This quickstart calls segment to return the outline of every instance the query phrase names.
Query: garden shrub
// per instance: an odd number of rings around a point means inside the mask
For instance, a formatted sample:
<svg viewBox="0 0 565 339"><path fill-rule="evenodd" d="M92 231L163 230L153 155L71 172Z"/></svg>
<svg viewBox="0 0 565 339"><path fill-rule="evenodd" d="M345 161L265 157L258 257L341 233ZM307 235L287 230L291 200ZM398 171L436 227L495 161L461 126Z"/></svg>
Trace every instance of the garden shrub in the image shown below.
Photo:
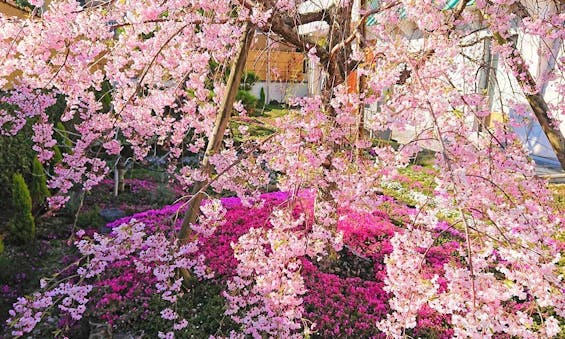
<svg viewBox="0 0 565 339"><path fill-rule="evenodd" d="M30 3L29 1L25 0L15 0L14 2L16 6L17 7L25 11L31 11L35 9L35 6Z"/></svg>
<svg viewBox="0 0 565 339"><path fill-rule="evenodd" d="M159 184L151 193L150 198L150 202L152 205L161 206L167 205L172 203L175 201L176 197L175 193L170 189L168 188L166 184Z"/></svg>
<svg viewBox="0 0 565 339"><path fill-rule="evenodd" d="M0 196L8 198L0 199L0 210L7 211L15 210L11 203L11 185L13 173L20 173L26 177L31 173L31 167L33 159L37 154L32 149L31 130L31 126L27 126L15 136L0 136Z"/></svg>
<svg viewBox="0 0 565 339"><path fill-rule="evenodd" d="M16 135L0 136L0 196L8 198L0 199L0 215L5 211L13 211L15 207L11 205L11 189L12 177L14 173L20 173L29 183L31 179L33 159L38 155L32 148L33 144L32 137L34 133L32 129L35 119L30 119L27 123ZM63 126L59 119L66 107L66 102L64 96L59 95L55 104L47 108L46 112L52 122L59 121L56 125L58 127ZM17 106L0 101L0 109L6 110L10 115L18 109ZM58 133L54 132L54 137L65 146L64 151L69 152L72 142L68 138L59 140ZM0 97L10 94L5 91L0 91Z"/></svg>
<svg viewBox="0 0 565 339"><path fill-rule="evenodd" d="M102 81L100 90L93 90L96 100L102 104L102 112L106 113L110 111L112 108L112 100L113 102L112 94L114 89L113 89L111 84L109 80L107 79L103 81Z"/></svg>
<svg viewBox="0 0 565 339"><path fill-rule="evenodd" d="M72 149L73 145L72 141L69 139L66 128L65 127L61 121L60 121L56 123L55 127L58 131L54 132L54 137L57 141L58 145L68 152Z"/></svg>
<svg viewBox="0 0 565 339"><path fill-rule="evenodd" d="M259 99L257 104L259 108L265 106L266 101L266 97L264 87L261 87L259 95Z"/></svg>
<svg viewBox="0 0 565 339"><path fill-rule="evenodd" d="M47 186L46 181L46 177L43 165L41 163L36 156L32 163L32 170L31 183L29 188L33 205L35 209L36 209L44 204L46 198L50 196L50 192Z"/></svg>
<svg viewBox="0 0 565 339"><path fill-rule="evenodd" d="M18 273L22 271L22 267L19 265L14 265L12 261L7 254L0 254L0 281L7 282L14 279ZM7 311L10 309L9 305L3 305L0 302L0 309Z"/></svg>
<svg viewBox="0 0 565 339"><path fill-rule="evenodd" d="M53 168L58 164L62 162L63 158L63 157L62 153L60 149L56 144L53 148L54 155L51 164Z"/></svg>
<svg viewBox="0 0 565 339"><path fill-rule="evenodd" d="M32 203L29 190L22 175L18 173L13 175L12 192L12 202L14 209L14 213L12 218L9 223L9 229L14 240L20 243L28 243L34 240L35 236L35 222L32 213Z"/></svg>
<svg viewBox="0 0 565 339"><path fill-rule="evenodd" d="M254 84L259 80L259 78L257 74L253 72L245 72L242 76L239 88L241 89L239 90L249 91L253 88Z"/></svg>
<svg viewBox="0 0 565 339"><path fill-rule="evenodd" d="M250 92L245 90L239 90L237 93L236 97L236 101L241 101L241 102L249 115L253 115L254 110L257 104L258 99Z"/></svg>
<svg viewBox="0 0 565 339"><path fill-rule="evenodd" d="M213 333L226 336L233 330L238 330L238 325L233 322L230 317L225 317L225 300L222 294L223 286L220 282L204 280L195 282L184 298L180 298L174 310L193 325L176 332L178 338L207 338ZM111 289L113 296L122 301L111 304L114 308L109 307L97 310L102 315L94 315L104 319L113 319L111 314L117 314L121 309L122 315L114 322L121 331L126 331L130 333L142 333L149 338L157 338L159 332L165 331L170 324L160 316L160 312L169 305L157 295L147 296L138 294L131 298L127 298L127 294L132 293L131 285L137 285L136 276L126 275L127 279L112 280ZM125 297L120 299L117 295Z"/></svg>
<svg viewBox="0 0 565 339"><path fill-rule="evenodd" d="M56 99L55 103L51 106L47 107L45 111L48 117L50 122L54 124L61 121L61 118L67 108L67 103L66 96L62 94L55 94L55 99ZM44 92L50 92L48 90Z"/></svg>
<svg viewBox="0 0 565 339"><path fill-rule="evenodd" d="M58 212L62 215L63 215L67 216L75 218L74 217L78 211L81 205L82 196L83 192L79 191L73 191L69 193L69 198L65 206Z"/></svg>
<svg viewBox="0 0 565 339"><path fill-rule="evenodd" d="M82 212L77 216L76 225L81 228L94 228L98 229L106 224L106 222L100 214L100 210L97 206L95 208Z"/></svg>

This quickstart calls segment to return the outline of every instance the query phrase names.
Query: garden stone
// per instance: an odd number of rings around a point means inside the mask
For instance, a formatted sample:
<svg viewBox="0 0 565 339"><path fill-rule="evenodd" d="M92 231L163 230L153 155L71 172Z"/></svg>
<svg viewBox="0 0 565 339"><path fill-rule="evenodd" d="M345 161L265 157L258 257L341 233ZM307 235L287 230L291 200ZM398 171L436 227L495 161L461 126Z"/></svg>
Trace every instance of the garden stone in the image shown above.
<svg viewBox="0 0 565 339"><path fill-rule="evenodd" d="M124 211L117 208L107 208L109 209L104 209L99 212L99 214L105 221L110 222L117 220L126 216L126 214Z"/></svg>
<svg viewBox="0 0 565 339"><path fill-rule="evenodd" d="M158 167L162 167L162 166L166 165L166 161L164 158L156 156L149 156L144 159L144 160L151 165Z"/></svg>
<svg viewBox="0 0 565 339"><path fill-rule="evenodd" d="M107 226L107 224L105 224L98 227L98 230L100 234L109 234L111 233L113 229Z"/></svg>
<svg viewBox="0 0 565 339"><path fill-rule="evenodd" d="M113 335L113 339L139 339L143 338L143 334L139 335L135 335L131 333L116 333Z"/></svg>
<svg viewBox="0 0 565 339"><path fill-rule="evenodd" d="M90 327L90 331L88 339L111 339L113 338L112 333L112 326L107 323L101 323L89 322Z"/></svg>

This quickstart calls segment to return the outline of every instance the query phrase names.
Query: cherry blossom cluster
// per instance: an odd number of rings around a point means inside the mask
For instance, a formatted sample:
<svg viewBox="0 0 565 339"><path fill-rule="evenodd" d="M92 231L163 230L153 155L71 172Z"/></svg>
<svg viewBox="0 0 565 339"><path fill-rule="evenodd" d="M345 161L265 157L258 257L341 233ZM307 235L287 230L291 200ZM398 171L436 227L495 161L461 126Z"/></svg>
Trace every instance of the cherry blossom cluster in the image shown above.
<svg viewBox="0 0 565 339"><path fill-rule="evenodd" d="M228 303L227 313L237 322L241 324L243 333L260 339L264 335L291 337L301 337L300 330L302 326L301 319L304 311L302 297L306 291L303 278L300 272L302 266L300 259L306 252L306 242L298 233L291 231L304 223L304 215L295 220L287 210L274 210L271 222L274 226L270 229L251 229L234 244L234 256L239 262L236 272L238 274L228 281L227 290L225 296Z"/></svg>
<svg viewBox="0 0 565 339"><path fill-rule="evenodd" d="M41 117L33 123L35 149L43 163L52 157L54 121L45 115L45 108L52 105L54 94L64 95L67 105L60 118L72 131L73 149L63 153L63 162L58 165L49 184L58 193L50 201L55 207L63 204L70 189L76 186L88 190L98 183L108 171L108 165L101 155L118 156L125 145L131 146L137 159L142 160L154 144L169 148L170 161L176 162L186 148L196 153L204 147L203 138L211 129L223 89L221 74L234 51L245 15L232 15L238 11L228 1L217 1L212 4L198 1L147 2L123 2L84 8L74 0L51 2L40 19L23 21L0 15L0 50L6 59L0 72L0 83L10 85L9 95L1 100L14 106L13 110L0 110L1 133L15 134L25 122L36 116ZM103 82L111 85L111 91L102 94L112 97L112 108L108 112L95 95L95 91L102 91ZM188 131L192 131L193 140L184 140ZM219 65L213 69L211 63Z"/></svg>
<svg viewBox="0 0 565 339"><path fill-rule="evenodd" d="M31 297L19 298L10 312L11 318L7 321L13 329L12 335L17 337L32 331L39 321L55 306L63 313L68 313L74 320L80 320L86 310L90 292L96 287L102 288L106 285L96 283L96 278L111 273L112 265L129 258L134 259L131 263L138 275L147 277L146 282L152 281L154 292L171 305L161 311L161 318L171 321L171 332L163 333L163 337L170 337L173 331L181 330L188 325L187 320L181 318L174 310L177 301L183 294L181 288L182 278L177 276L177 269L184 268L192 271L199 277L208 279L211 275L204 265L202 256L195 255L198 249L197 243L193 242L179 246L176 240L171 241L163 233L147 234L146 226L134 219L115 228L111 236L94 234L92 239L84 237L84 231L79 231L78 236L83 237L76 242L76 246L84 257L85 263L76 269L76 273L67 280L59 283L42 279L41 288L45 291L34 293Z"/></svg>
<svg viewBox="0 0 565 339"><path fill-rule="evenodd" d="M208 237L212 235L218 227L222 226L225 222L225 215L227 211L223 206L220 200L216 199L212 200L208 200L204 202L200 209L202 213L198 220L198 224L192 225L191 226L192 229L204 237Z"/></svg>
<svg viewBox="0 0 565 339"><path fill-rule="evenodd" d="M34 148L43 162L52 158L54 121L45 112L58 95L64 95L67 105L61 117L72 132L73 149L66 151L49 184L56 193L50 202L62 206L72 188L89 189L100 183L109 170L108 158L116 158L125 146L131 147L136 158L142 160L155 145L168 151L168 169L187 185L213 177L212 189L236 192L249 207L257 200L258 191L268 183L268 170L277 172L277 187L284 192L310 191L311 212L269 207L260 213L268 219L241 218L241 226L216 244L204 240L226 220L244 212L225 212L217 202L204 205L201 223L192 227L203 235L197 242L181 246L168 238L179 222L159 219L178 206L142 215L153 222L145 227L170 231L146 233L136 221L117 227L114 237L95 236L93 242L81 241L77 246L91 259L77 273L86 281L106 271L110 263L138 255L134 265L137 272L154 276L156 292L173 304L180 293L175 268L193 268L201 277L209 274L200 263L206 259L221 273L233 271L227 263L238 265L227 292L230 314L242 325L245 333L291 336L309 327L303 324L305 283L301 273L303 256L318 258L343 244L338 226L347 212L371 214L388 203L381 190L403 187L393 179L424 147L435 150L435 186L429 195L411 194L416 206L401 217L405 226L390 239L391 251L384 261L386 274L384 291L390 293L390 313L377 327L395 337L416 329L422 314L434 314L451 325L456 336L556 336L565 315L563 276L559 266L563 246L556 236L563 227L562 211L551 209L552 197L544 182L536 177L533 164L513 129L534 118L519 99L500 98L502 113L514 112L510 123L484 124L492 109L487 91L475 85L477 72L483 68L483 41L489 39L503 69L515 79L524 95L542 95L549 85L556 87L557 98L547 104L551 126L561 124L565 110L564 62L558 48L565 36L564 16L556 1L533 5L513 0L462 2L457 10L446 10L436 1L383 1L391 7L376 14L378 24L367 29L372 41L366 63L359 64L357 75L365 77L360 94L345 85L324 84L323 96L290 101L298 107L273 123L277 133L260 146L248 141L238 150L231 139L225 140L224 149L210 157L211 173L178 164L184 151L202 152L211 133L225 90L225 74L234 55L246 20L268 29L281 10L294 13L300 2L280 1L271 9L259 2L177 0L112 1L103 6L84 8L74 0L52 1L40 19L14 19L0 15L1 86L11 89L1 97L0 123L1 135L12 135L32 120ZM16 335L30 330L50 304L44 292L31 299L21 299L12 316ZM438 238L438 225L454 237L453 256L432 270L426 269ZM536 75L519 50L521 38L538 38L542 62ZM50 297L62 297L61 310L80 317L84 298L74 298L69 285ZM362 127L378 132L390 130L412 134L398 146L366 137ZM223 263L197 255L198 244L204 254L214 253L214 247L225 249L234 241L234 255ZM171 307L161 314L178 328L187 325ZM312 62L321 64L325 59L314 46L302 46ZM111 108L105 109L96 95L110 84ZM346 62L359 63L359 52ZM357 227L364 228L363 218L356 218ZM350 0L335 6L350 6ZM361 114L370 108L373 114Z"/></svg>

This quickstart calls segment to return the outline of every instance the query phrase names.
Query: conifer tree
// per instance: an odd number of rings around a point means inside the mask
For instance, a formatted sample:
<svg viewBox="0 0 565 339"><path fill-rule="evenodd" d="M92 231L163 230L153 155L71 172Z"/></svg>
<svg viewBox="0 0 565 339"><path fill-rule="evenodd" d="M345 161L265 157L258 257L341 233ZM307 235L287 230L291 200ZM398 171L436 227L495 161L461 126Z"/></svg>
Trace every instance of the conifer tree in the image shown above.
<svg viewBox="0 0 565 339"><path fill-rule="evenodd" d="M16 242L23 243L31 242L35 237L35 222L32 213L32 202L30 192L26 183L22 175L18 173L13 175L12 190L12 194L14 214L9 224L9 227L11 235Z"/></svg>

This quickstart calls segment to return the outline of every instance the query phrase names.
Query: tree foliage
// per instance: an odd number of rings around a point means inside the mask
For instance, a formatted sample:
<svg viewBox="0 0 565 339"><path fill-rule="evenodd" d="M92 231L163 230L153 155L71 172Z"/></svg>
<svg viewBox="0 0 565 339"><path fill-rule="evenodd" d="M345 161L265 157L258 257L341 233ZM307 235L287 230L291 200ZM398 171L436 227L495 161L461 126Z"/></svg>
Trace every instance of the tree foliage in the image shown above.
<svg viewBox="0 0 565 339"><path fill-rule="evenodd" d="M46 181L46 176L44 167L38 159L35 157L32 163L32 168L30 188L30 193L33 204L37 207L42 206L50 195L50 192L47 186Z"/></svg>
<svg viewBox="0 0 565 339"><path fill-rule="evenodd" d="M93 258L79 274L83 284L66 283L36 296L47 304L51 297L73 296L74 306L64 306L74 319L80 318L92 286L88 281L105 270L104 258L139 257L138 271L155 275L156 287L166 300L175 303L182 281L173 271L189 269L201 276L207 275L200 262L186 257L198 251L198 238L212 232L226 213L221 204L212 200L200 207L203 191L233 192L252 207L270 180L270 173L277 173L277 189L292 193L292 202L313 201L311 215L294 215L291 202L274 209L269 218L270 229L251 229L234 244L238 275L227 285L231 304L250 306L227 311L247 335L291 337L311 330L302 320L304 287L301 258L320 259L335 252L342 244L337 225L345 210L368 214L383 203L382 192L423 148L436 149L434 187L430 195L414 195L415 210L405 216L401 231L391 237L392 252L386 258L385 290L390 294L390 313L375 326L390 336L401 337L416 326L418 312L425 307L449 318L455 334L461 337L508 336L540 337L557 335L565 312L562 271L558 264L563 246L556 238L563 226L562 213L551 208L552 198L512 127L532 118L538 120L565 167L565 140L558 126L565 110L564 59L545 47L559 45L565 33L562 3L534 3L511 0L470 2L463 0L452 10L434 1L380 1L374 8L361 1L361 13L354 19L354 1L336 1L321 9L302 10L309 2L275 1L111 1L87 8L72 0L53 1L40 18L23 20L0 17L0 54L5 58L0 69L0 87L9 84L15 89L0 100L14 109L0 109L0 129L3 135L14 135L32 120L33 146L41 163L52 161L56 142L48 108L64 95L66 106L60 117L73 133L72 150L66 150L49 183L58 193L49 199L54 207L63 205L71 188L91 189L109 172L109 159L118 158L123 146L131 145L134 159L143 160L156 143L167 149L168 170L184 184L193 186L192 215L178 240L162 235L148 236L141 224L134 222L120 226L113 238L78 242L82 253ZM291 99L295 111L273 122L274 133L261 141L250 138L239 145L224 137L250 40L254 28L271 34L275 39L304 53L321 74L319 96ZM500 109L513 112L509 124L484 124L492 109L489 91L474 85L477 72L492 67L484 63L484 40L490 40L508 77L512 77L527 101L500 96ZM426 274L422 267L437 240L433 232L444 226L458 234L457 255L443 265L443 276ZM19 311L12 319L15 336L32 330L45 306L22 298L14 307ZM514 37L537 39L544 65L535 76ZM366 131L415 131L397 149L368 138ZM204 154L201 169L183 165L181 159L186 151ZM161 314L175 329L187 326L170 307ZM547 102L542 92L551 84L558 99ZM308 27L319 27L317 34L300 34ZM367 20L378 23L367 28ZM201 212L198 226L194 217Z"/></svg>

